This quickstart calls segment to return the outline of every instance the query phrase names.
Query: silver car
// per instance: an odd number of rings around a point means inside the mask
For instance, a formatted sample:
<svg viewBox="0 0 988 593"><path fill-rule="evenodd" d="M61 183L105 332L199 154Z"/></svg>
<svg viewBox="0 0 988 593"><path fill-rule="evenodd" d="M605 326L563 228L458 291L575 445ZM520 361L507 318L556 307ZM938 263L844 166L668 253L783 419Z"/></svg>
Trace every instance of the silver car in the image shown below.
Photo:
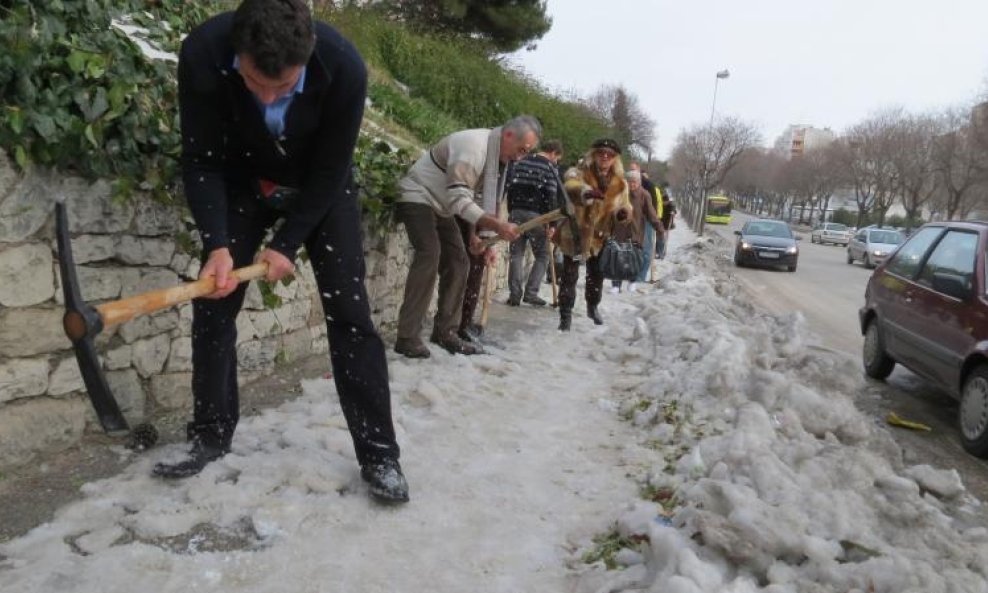
<svg viewBox="0 0 988 593"><path fill-rule="evenodd" d="M867 227L858 231L851 239L847 246L847 264L853 264L856 260L862 262L867 268L873 268L884 262L887 258L904 241L904 237L898 230L891 228Z"/></svg>
<svg viewBox="0 0 988 593"><path fill-rule="evenodd" d="M838 223L823 223L816 226L811 233L811 243L832 243L847 246L850 240L851 232L846 225Z"/></svg>

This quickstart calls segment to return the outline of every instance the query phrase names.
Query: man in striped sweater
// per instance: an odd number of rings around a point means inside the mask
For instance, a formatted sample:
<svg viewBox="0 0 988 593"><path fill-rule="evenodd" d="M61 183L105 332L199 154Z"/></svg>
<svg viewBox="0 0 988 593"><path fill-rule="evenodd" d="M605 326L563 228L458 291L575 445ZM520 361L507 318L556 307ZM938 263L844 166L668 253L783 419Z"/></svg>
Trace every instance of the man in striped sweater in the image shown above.
<svg viewBox="0 0 988 593"><path fill-rule="evenodd" d="M510 222L521 224L559 207L564 195L556 166L563 154L562 145L557 141L546 141L539 152L513 164L508 179L506 189ZM509 282L510 297L507 304L518 307L522 301L535 306L544 306L547 302L539 296L540 284L549 263L548 242L555 228L550 226L536 228L525 233L510 245ZM532 269L526 277L524 261L526 248L530 244L535 260Z"/></svg>

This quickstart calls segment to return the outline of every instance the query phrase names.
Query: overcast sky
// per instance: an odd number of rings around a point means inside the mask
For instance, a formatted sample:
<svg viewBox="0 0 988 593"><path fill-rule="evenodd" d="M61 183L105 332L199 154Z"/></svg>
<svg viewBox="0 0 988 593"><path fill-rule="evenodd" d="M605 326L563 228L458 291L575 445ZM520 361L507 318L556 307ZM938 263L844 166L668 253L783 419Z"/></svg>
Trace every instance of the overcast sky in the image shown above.
<svg viewBox="0 0 988 593"><path fill-rule="evenodd" d="M922 111L971 102L984 92L988 66L988 0L824 0L813 3L788 0L609 0L547 0L554 25L533 51L516 53L516 61L552 89L574 89L587 95L604 84L621 84L638 96L642 106L657 123L657 156L665 159L681 129L695 123L706 123L710 116L716 71L729 68L730 78L719 82L716 113L736 115L759 126L768 145L791 123L828 127L837 132L884 107L901 106L911 111Z"/></svg>

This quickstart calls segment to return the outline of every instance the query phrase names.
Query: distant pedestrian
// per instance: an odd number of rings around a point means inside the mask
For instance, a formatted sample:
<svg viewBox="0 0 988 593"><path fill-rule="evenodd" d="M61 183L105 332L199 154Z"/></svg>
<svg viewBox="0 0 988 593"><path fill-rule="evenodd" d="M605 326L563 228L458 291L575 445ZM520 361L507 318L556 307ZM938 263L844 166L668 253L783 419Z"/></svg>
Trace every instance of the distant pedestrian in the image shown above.
<svg viewBox="0 0 988 593"><path fill-rule="evenodd" d="M653 230L653 236L662 234L661 221L656 214L652 204L652 198L641 185L641 172L637 170L629 170L625 175L629 188L629 198L632 208L632 213L629 218L615 225L613 236L619 242L631 242L639 247L643 247L647 230ZM642 268L647 271L651 260L654 259L651 252L642 250ZM628 283L628 292L636 292L638 283L642 281L640 274L637 280ZM619 292L622 285L621 280L612 280L612 292Z"/></svg>
<svg viewBox="0 0 988 593"><path fill-rule="evenodd" d="M553 140L544 143L540 151L523 159L512 166L506 189L509 216L509 220L519 225L560 207L560 200L565 199L562 184L557 168L557 163L563 155L561 142ZM540 283L549 265L548 239L555 231L554 226L541 226L524 233L510 247L509 280L509 305L517 306L522 302L542 307L548 303L539 296ZM534 263L529 273L525 273L524 257L528 246L532 249Z"/></svg>
<svg viewBox="0 0 988 593"><path fill-rule="evenodd" d="M677 212L676 205L671 196L668 185L663 185L662 190L663 209L661 217L665 231L664 235L660 244L657 244L657 259L664 259L666 255L669 237L669 235L675 227L675 219Z"/></svg>

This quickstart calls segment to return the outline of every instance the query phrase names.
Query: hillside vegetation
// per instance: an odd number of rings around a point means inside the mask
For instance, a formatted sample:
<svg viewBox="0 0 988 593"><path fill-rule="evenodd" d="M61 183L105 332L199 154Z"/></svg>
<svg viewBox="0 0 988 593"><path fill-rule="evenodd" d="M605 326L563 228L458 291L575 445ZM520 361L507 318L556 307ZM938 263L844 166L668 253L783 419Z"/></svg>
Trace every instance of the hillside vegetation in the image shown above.
<svg viewBox="0 0 988 593"><path fill-rule="evenodd" d="M115 22L142 27L140 36L164 52L176 53L181 35L203 19L231 5L230 1L144 0L55 0L43 3L13 0L8 8L0 7L0 144L22 169L37 163L93 178L112 178L121 198L140 188L168 201L179 195L177 158L179 148L174 60L149 60ZM608 132L607 124L580 105L555 98L537 82L505 67L482 43L436 34L420 34L364 8L321 9L317 15L340 29L360 49L371 73L368 113L355 160L365 210L378 230L389 228L398 179L419 149L457 129L495 126L517 114L531 113L543 120L546 138L560 138L573 160L597 137Z"/></svg>

